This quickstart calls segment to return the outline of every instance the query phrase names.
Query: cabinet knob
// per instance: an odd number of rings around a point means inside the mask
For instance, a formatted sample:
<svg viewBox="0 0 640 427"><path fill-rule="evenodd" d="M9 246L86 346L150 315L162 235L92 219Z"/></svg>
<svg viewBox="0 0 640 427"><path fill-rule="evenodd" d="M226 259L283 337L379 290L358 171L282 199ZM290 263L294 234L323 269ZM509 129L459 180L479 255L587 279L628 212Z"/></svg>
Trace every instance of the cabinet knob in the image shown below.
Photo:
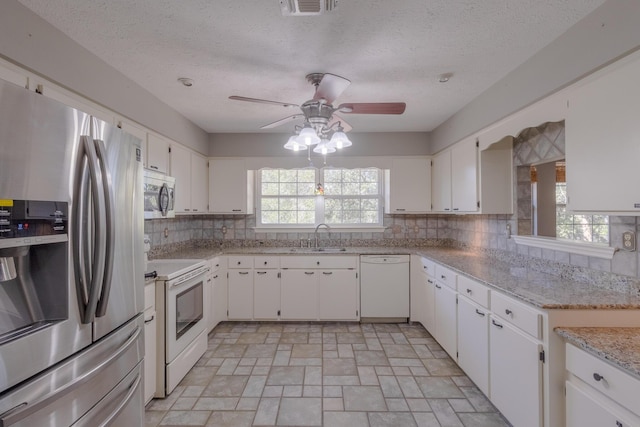
<svg viewBox="0 0 640 427"><path fill-rule="evenodd" d="M237 265L241 265L241 261L239 261L238 260Z"/></svg>
<svg viewBox="0 0 640 427"><path fill-rule="evenodd" d="M267 265L269 263L266 261L265 260L264 265Z"/></svg>
<svg viewBox="0 0 640 427"><path fill-rule="evenodd" d="M511 316L513 314L512 310L508 309L505 309L505 314Z"/></svg>
<svg viewBox="0 0 640 427"><path fill-rule="evenodd" d="M446 276L445 275L441 275L441 278L444 280L446 280Z"/></svg>
<svg viewBox="0 0 640 427"><path fill-rule="evenodd" d="M317 265L320 265L320 263L321 262L317 261Z"/></svg>
<svg viewBox="0 0 640 427"><path fill-rule="evenodd" d="M598 382L605 379L604 378L602 375L601 375L597 373L594 373L593 376L594 380Z"/></svg>
<svg viewBox="0 0 640 427"><path fill-rule="evenodd" d="M467 288L466 290L467 294L472 294L472 290Z"/></svg>

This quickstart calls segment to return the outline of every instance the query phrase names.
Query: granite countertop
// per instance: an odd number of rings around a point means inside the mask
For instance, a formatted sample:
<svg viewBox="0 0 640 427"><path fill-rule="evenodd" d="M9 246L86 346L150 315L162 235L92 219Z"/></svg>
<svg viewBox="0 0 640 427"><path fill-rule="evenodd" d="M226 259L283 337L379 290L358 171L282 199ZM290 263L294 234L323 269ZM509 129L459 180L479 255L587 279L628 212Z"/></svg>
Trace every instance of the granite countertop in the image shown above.
<svg viewBox="0 0 640 427"><path fill-rule="evenodd" d="M556 333L563 337L569 342L600 358L608 361L622 369L640 380L640 328L634 327L560 327L555 329Z"/></svg>
<svg viewBox="0 0 640 427"><path fill-rule="evenodd" d="M640 295L612 290L602 286L565 279L559 276L540 272L526 267L522 267L491 257L479 251L445 247L347 247L343 252L318 252L308 248L274 247L252 247L248 248L192 248L164 254L156 259L196 258L205 259L220 255L257 255L261 254L280 255L323 255L418 254L450 268L458 273L476 280L542 309L640 309Z"/></svg>

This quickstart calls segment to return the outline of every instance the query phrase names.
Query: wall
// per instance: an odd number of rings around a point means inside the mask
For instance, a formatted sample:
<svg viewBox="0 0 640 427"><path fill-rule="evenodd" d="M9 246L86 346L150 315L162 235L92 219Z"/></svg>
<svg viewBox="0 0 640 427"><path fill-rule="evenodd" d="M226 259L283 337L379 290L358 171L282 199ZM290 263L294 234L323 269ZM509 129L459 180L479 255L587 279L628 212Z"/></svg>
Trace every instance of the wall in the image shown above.
<svg viewBox="0 0 640 427"><path fill-rule="evenodd" d="M0 57L45 78L45 79L72 91L119 114L204 154L208 152L208 135L201 129L144 89L71 39L15 0L1 0L0 5Z"/></svg>
<svg viewBox="0 0 640 427"><path fill-rule="evenodd" d="M341 152L339 156L390 156L427 155L429 151L429 137L427 132L377 133L363 133L351 132L347 135L354 145ZM214 134L209 135L210 146L209 155L213 157L262 157L290 155L294 156L295 154L282 148L291 134L255 133L233 134ZM301 153L297 156L306 158L306 153Z"/></svg>
<svg viewBox="0 0 640 427"><path fill-rule="evenodd" d="M487 126L549 95L640 47L640 32L637 27L640 20L640 3L636 0L610 0L572 27L564 34L534 55L431 132L430 153L435 153Z"/></svg>

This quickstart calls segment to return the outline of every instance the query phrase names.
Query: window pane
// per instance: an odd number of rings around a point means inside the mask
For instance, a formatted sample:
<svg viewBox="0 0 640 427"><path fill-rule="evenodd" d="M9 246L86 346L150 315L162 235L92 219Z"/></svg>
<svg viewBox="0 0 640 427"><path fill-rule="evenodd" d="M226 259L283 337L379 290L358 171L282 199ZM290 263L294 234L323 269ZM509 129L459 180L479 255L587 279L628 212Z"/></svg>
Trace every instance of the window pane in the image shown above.
<svg viewBox="0 0 640 427"><path fill-rule="evenodd" d="M342 195L342 185L339 183L335 183L325 182L325 186L324 187L325 191L325 195Z"/></svg>
<svg viewBox="0 0 640 427"><path fill-rule="evenodd" d="M341 179L342 173L341 175L341 170L337 169L325 169L324 171L324 175L325 183L334 182L339 182L343 179Z"/></svg>
<svg viewBox="0 0 640 427"><path fill-rule="evenodd" d="M298 182L308 182L315 183L316 179L316 170L314 169L306 169L302 170L298 170Z"/></svg>
<svg viewBox="0 0 640 427"><path fill-rule="evenodd" d="M298 214L298 223L301 224L315 224L315 211L299 211Z"/></svg>
<svg viewBox="0 0 640 427"><path fill-rule="evenodd" d="M336 210L341 210L342 208L342 199L338 199L328 198L325 197L325 214L328 212Z"/></svg>
<svg viewBox="0 0 640 427"><path fill-rule="evenodd" d="M285 210L289 211L296 210L297 206L297 199L293 198L282 198L281 197L279 206L280 210Z"/></svg>
<svg viewBox="0 0 640 427"><path fill-rule="evenodd" d="M345 210L343 213L343 222L346 223L351 223L355 224L360 223L360 212L358 211Z"/></svg>
<svg viewBox="0 0 640 427"><path fill-rule="evenodd" d="M350 182L345 182L343 186L343 194L346 195L359 195L360 193L360 188L359 183L355 182L356 183Z"/></svg>
<svg viewBox="0 0 640 427"><path fill-rule="evenodd" d="M367 211L373 210L377 211L378 209L378 200L376 199L362 199L362 209L365 210L369 210Z"/></svg>
<svg viewBox="0 0 640 427"><path fill-rule="evenodd" d="M280 170L280 182L286 182L293 183L297 181L297 176L298 174L296 170Z"/></svg>
<svg viewBox="0 0 640 427"><path fill-rule="evenodd" d="M348 210L360 210L360 199L344 199L343 205L343 209Z"/></svg>
<svg viewBox="0 0 640 427"><path fill-rule="evenodd" d="M315 185L316 184L312 181L308 183L299 183L298 186L298 192L297 194L302 196L307 195L314 195Z"/></svg>
<svg viewBox="0 0 640 427"><path fill-rule="evenodd" d="M278 195L278 188L279 188L277 183L267 183L263 182L261 187L262 195Z"/></svg>
<svg viewBox="0 0 640 427"><path fill-rule="evenodd" d="M361 190L360 194L365 195L375 195L379 193L378 187L378 183L372 183L366 182L361 185Z"/></svg>
<svg viewBox="0 0 640 427"><path fill-rule="evenodd" d="M279 214L279 220L278 218L279 223L284 224L296 224L296 218L297 214L296 212L288 211L280 211Z"/></svg>
<svg viewBox="0 0 640 427"><path fill-rule="evenodd" d="M276 198L262 198L261 201L262 210L265 211L277 210L278 208L278 199Z"/></svg>
<svg viewBox="0 0 640 427"><path fill-rule="evenodd" d="M276 224L278 221L278 212L276 211L262 211L261 220L262 224Z"/></svg>
<svg viewBox="0 0 640 427"><path fill-rule="evenodd" d="M362 214L362 222L365 223L370 224L374 224L379 222L379 215L378 211L363 211Z"/></svg>
<svg viewBox="0 0 640 427"><path fill-rule="evenodd" d="M264 182L278 182L279 180L279 170L266 169L265 170L261 170L261 181Z"/></svg>
<svg viewBox="0 0 640 427"><path fill-rule="evenodd" d="M298 199L298 209L301 210L311 211L315 211L315 200L312 198L302 198Z"/></svg>
<svg viewBox="0 0 640 427"><path fill-rule="evenodd" d="M279 186L279 195L284 195L288 196L297 195L297 184L293 183L281 183Z"/></svg>

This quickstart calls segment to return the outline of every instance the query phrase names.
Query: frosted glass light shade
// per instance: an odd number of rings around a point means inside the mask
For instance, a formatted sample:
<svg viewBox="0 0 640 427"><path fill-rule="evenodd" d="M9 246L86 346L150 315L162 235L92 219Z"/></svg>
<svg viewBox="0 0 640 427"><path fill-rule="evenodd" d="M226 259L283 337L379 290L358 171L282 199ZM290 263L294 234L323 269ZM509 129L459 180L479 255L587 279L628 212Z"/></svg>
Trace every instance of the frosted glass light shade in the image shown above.
<svg viewBox="0 0 640 427"><path fill-rule="evenodd" d="M302 144L300 144L297 140L297 135L292 135L284 146L284 148L290 150L295 151L299 151L302 149L306 148L306 146Z"/></svg>
<svg viewBox="0 0 640 427"><path fill-rule="evenodd" d="M322 154L324 155L336 152L336 148L332 147L328 140L323 140L312 150L316 153Z"/></svg>
<svg viewBox="0 0 640 427"><path fill-rule="evenodd" d="M316 144L320 143L321 139L317 135L314 129L310 127L304 127L300 132L297 138L297 142L306 146L316 145Z"/></svg>
<svg viewBox="0 0 640 427"><path fill-rule="evenodd" d="M352 146L352 143L348 138L344 132L340 131L337 131L333 133L333 134L330 141L330 145L338 149L346 148Z"/></svg>

